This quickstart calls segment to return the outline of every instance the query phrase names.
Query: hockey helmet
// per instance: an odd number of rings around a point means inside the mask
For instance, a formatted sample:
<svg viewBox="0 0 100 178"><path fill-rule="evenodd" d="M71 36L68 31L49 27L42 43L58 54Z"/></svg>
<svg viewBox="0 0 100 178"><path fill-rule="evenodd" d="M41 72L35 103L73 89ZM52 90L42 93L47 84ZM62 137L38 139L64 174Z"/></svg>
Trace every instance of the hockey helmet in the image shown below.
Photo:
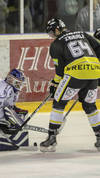
<svg viewBox="0 0 100 178"><path fill-rule="evenodd" d="M8 74L6 78L6 82L13 86L14 88L15 89L19 91L21 90L25 81L25 77L23 71L22 71L18 69L12 69Z"/></svg>
<svg viewBox="0 0 100 178"><path fill-rule="evenodd" d="M51 31L55 32L55 29L59 29L57 30L62 31L65 27L66 29L66 26L64 22L60 19L56 18L52 18L54 19L49 20L46 27L46 32L49 33Z"/></svg>

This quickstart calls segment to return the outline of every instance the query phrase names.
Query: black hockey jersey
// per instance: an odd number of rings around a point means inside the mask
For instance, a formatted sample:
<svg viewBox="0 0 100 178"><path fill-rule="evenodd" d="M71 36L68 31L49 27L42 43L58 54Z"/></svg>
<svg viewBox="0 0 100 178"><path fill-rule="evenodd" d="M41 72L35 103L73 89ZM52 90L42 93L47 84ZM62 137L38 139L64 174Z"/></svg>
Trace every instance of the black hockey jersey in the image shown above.
<svg viewBox="0 0 100 178"><path fill-rule="evenodd" d="M57 82L59 82L61 78L62 78L64 74L67 74L75 78L80 79L96 79L100 78L100 64L99 60L100 56L100 43L94 38L88 34L83 32L64 32L58 36L52 43L50 47L50 54L54 62L56 73L54 80Z"/></svg>

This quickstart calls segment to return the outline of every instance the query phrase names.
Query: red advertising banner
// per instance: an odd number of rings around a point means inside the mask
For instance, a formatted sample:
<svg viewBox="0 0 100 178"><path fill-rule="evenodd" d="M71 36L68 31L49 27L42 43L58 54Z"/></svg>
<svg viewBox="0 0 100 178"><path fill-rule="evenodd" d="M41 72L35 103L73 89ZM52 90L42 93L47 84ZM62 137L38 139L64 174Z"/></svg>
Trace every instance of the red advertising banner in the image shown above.
<svg viewBox="0 0 100 178"><path fill-rule="evenodd" d="M45 96L47 96L49 84L50 80L54 77L55 72L53 63L49 54L49 48L51 41L50 39L33 39L31 40L11 40L10 43L10 69L14 68L18 68L24 71L26 78L25 86L22 91L19 98L19 101L26 102L37 101L41 101L43 100Z"/></svg>

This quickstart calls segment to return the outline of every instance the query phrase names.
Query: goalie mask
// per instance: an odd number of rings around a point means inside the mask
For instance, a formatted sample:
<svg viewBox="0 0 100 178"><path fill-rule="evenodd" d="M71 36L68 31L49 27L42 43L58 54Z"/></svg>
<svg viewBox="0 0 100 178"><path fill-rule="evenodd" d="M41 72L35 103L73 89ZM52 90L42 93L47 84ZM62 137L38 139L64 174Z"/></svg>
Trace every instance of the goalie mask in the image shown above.
<svg viewBox="0 0 100 178"><path fill-rule="evenodd" d="M14 87L15 90L20 91L21 91L22 88L24 84L25 78L24 73L20 70L16 69L12 69L11 72L9 72L6 78L6 82L10 84L10 85Z"/></svg>
<svg viewBox="0 0 100 178"><path fill-rule="evenodd" d="M52 18L54 19L49 20L47 24L46 31L48 33L50 33L50 31L55 32L55 29L59 29L57 30L62 31L65 27L66 29L66 26L64 22L60 19L56 18Z"/></svg>

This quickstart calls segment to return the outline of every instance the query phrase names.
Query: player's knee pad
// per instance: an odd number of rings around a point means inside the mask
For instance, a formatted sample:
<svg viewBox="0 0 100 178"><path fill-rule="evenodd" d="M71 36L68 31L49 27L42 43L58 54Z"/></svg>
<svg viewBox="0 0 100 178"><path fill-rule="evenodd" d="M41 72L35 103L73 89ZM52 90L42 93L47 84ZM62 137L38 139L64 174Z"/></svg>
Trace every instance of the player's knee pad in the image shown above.
<svg viewBox="0 0 100 178"><path fill-rule="evenodd" d="M53 102L53 108L60 110L64 110L66 105L68 101L61 101L57 102L55 99Z"/></svg>
<svg viewBox="0 0 100 178"><path fill-rule="evenodd" d="M95 111L96 110L97 110L96 104L94 103L88 103L84 101L83 103L82 101L82 106L84 111L85 111L86 114L89 114Z"/></svg>

